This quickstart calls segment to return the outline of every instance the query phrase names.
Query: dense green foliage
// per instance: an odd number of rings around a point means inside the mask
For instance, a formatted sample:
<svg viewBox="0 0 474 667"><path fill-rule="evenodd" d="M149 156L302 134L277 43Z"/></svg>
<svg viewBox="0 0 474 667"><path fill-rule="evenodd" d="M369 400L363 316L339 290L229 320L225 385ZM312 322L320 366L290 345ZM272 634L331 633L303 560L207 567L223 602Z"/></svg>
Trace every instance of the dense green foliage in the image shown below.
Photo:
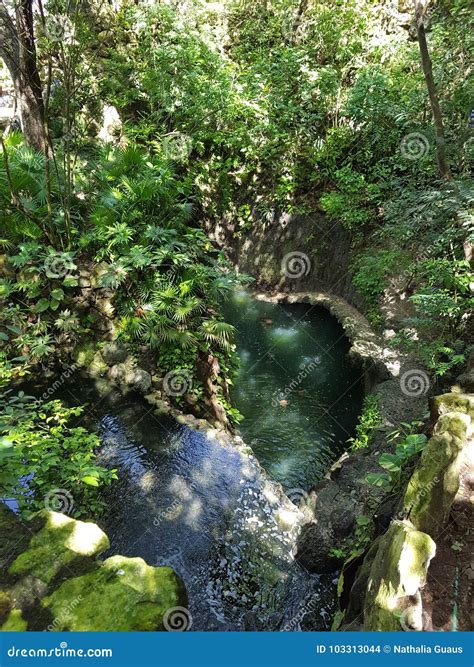
<svg viewBox="0 0 474 667"><path fill-rule="evenodd" d="M73 425L74 419L83 412L84 407L66 408L57 400L43 400L28 396L22 391L15 393L6 389L0 408L0 461L2 469L1 486L2 497L15 500L25 516L46 506L50 509L63 511L77 516L99 512L104 506L95 491L102 486L109 484L116 476L115 471L106 469L95 462L95 450L99 443L98 436L82 427ZM2 354L2 376L0 380L0 389L5 390L8 382L16 372L15 365L7 362Z"/></svg>
<svg viewBox="0 0 474 667"><path fill-rule="evenodd" d="M378 401L376 396L372 394L368 394L364 399L363 408L356 429L356 433L355 437L349 439L348 442L351 443L351 449L355 451L362 448L366 448L369 444L373 431L382 424Z"/></svg>
<svg viewBox="0 0 474 667"><path fill-rule="evenodd" d="M4 137L0 170L0 242L5 252L0 267L0 337L6 352L2 373L9 375L8 362L19 374L94 333L94 319L80 307L81 274L97 267L97 285L111 301L115 335L127 341L136 353L150 352L159 372L184 371L190 376L198 401L203 392L195 370L200 353L211 353L219 362L222 374L230 375L235 367L231 327L223 321L219 305L224 293L235 283L235 276L203 231L221 223L231 225L236 236L249 235L271 212L325 213L329 235L334 222L342 224L352 239L352 280L375 327L384 324L381 299L395 282L407 301L393 342L415 352L433 373L441 376L456 371L465 359L471 277L467 253L473 229L472 205L474 194L469 175L474 156L472 136L467 122L474 89L472 77L473 34L465 30L470 8L467 0L439 1L430 5L429 44L445 125L452 180L439 180L436 164L434 130L416 41L413 37L411 8L397 13L388 3L365 0L331 0L325 3L280 0L252 4L241 0L144 5L125 0L118 9L92 2L78 9L62 0L48 0L44 20L37 16L38 63L46 107L47 156L28 147L17 132ZM376 406L368 403L354 447L364 446L377 420ZM34 407L17 443L29 441L32 429L52 416ZM114 104L122 124L104 133L102 111ZM73 451L80 440L87 456L93 440L73 430L67 437ZM79 468L67 474L77 483L84 471ZM230 416L235 416L223 393L219 396ZM64 410L54 402L49 408L53 416Z"/></svg>

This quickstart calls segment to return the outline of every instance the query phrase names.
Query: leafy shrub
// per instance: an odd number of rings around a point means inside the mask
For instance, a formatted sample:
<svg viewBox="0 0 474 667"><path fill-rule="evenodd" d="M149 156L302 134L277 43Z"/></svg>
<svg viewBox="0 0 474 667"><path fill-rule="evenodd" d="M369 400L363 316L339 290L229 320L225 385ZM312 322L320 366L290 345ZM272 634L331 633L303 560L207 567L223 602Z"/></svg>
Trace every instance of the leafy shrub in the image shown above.
<svg viewBox="0 0 474 667"><path fill-rule="evenodd" d="M55 497L67 499L68 510L75 516L100 513L106 507L97 494L97 489L111 483L116 477L116 471L107 469L97 464L95 451L99 443L98 436L82 427L72 425L73 420L83 412L83 407L67 408L58 399L43 404L21 392L15 395L10 394L0 409L0 455L2 466L2 495L4 499L14 498L25 516L44 507L51 497L50 508L54 508Z"/></svg>
<svg viewBox="0 0 474 667"><path fill-rule="evenodd" d="M418 454L424 449L427 439L424 434L408 434L397 444L394 454L385 453L380 456L378 461L380 466L388 472L380 473L368 473L366 476L366 481L375 486L381 487L388 492L395 490L400 486L403 471L408 461Z"/></svg>
<svg viewBox="0 0 474 667"><path fill-rule="evenodd" d="M351 450L355 451L367 447L370 441L371 435L376 428L381 425L381 417L379 409L379 405L377 397L373 394L369 394L364 399L362 411L356 427L356 437L347 439L350 444L351 442Z"/></svg>

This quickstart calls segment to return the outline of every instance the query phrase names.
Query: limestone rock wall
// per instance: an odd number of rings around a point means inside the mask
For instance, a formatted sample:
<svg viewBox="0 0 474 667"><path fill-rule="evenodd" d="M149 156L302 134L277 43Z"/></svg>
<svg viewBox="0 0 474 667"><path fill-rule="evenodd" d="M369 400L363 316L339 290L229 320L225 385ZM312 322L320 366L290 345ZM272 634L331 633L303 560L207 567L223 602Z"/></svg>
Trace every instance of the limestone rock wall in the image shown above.
<svg viewBox="0 0 474 667"><path fill-rule="evenodd" d="M436 396L432 402L432 412L436 420L432 435L417 463L408 483L399 514L404 520L393 520L388 529L367 553L355 577L346 614L347 629L381 630L385 631L433 629L431 619L434 609L426 610L424 588L429 576L430 564L436 553L436 542L452 520L451 511L461 486L472 477L472 420L474 416L474 396L457 392ZM470 590L469 573L460 559L456 571L456 590L463 587ZM471 496L468 500L472 505L474 500Z"/></svg>

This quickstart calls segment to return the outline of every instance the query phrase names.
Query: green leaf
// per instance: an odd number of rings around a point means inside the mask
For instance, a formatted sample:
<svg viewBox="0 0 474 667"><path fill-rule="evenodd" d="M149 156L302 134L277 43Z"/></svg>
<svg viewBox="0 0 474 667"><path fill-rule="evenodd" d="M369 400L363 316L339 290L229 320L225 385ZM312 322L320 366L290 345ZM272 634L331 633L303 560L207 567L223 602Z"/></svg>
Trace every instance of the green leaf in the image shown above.
<svg viewBox="0 0 474 667"><path fill-rule="evenodd" d="M365 478L368 483L375 486L383 488L389 491L391 487L390 478L386 473L368 473Z"/></svg>
<svg viewBox="0 0 474 667"><path fill-rule="evenodd" d="M398 473L401 469L401 464L402 462L398 456L391 454L384 454L379 457L379 465L390 472Z"/></svg>
<svg viewBox="0 0 474 667"><path fill-rule="evenodd" d="M63 281L62 285L65 287L74 287L78 285L78 279L73 276L66 276Z"/></svg>
<svg viewBox="0 0 474 667"><path fill-rule="evenodd" d="M62 289L58 288L55 289L51 291L51 298L57 301L61 301L64 297L64 293Z"/></svg>
<svg viewBox="0 0 474 667"><path fill-rule="evenodd" d="M42 298L37 303L34 308L35 312L38 313L44 312L46 310L50 307L50 303L48 299Z"/></svg>
<svg viewBox="0 0 474 667"><path fill-rule="evenodd" d="M96 478L89 475L87 476L83 477L81 481L90 486L97 487L99 486L99 482Z"/></svg>

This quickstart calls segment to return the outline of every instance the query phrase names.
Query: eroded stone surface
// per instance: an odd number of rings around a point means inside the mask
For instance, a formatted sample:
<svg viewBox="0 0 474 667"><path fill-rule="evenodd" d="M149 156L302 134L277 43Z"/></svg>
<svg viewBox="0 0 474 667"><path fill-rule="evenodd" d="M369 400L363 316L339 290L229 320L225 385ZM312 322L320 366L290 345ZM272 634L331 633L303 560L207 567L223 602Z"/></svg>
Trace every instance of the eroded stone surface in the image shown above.
<svg viewBox="0 0 474 667"><path fill-rule="evenodd" d="M470 429L470 417L466 414L455 412L449 412L441 415L435 427L432 438L428 441L413 475L410 479L404 499L404 510L416 528L434 537L442 530L447 520L450 509L459 487L460 475L461 454Z"/></svg>
<svg viewBox="0 0 474 667"><path fill-rule="evenodd" d="M420 590L425 583L429 564L436 552L436 545L429 535L416 530L409 521L393 521L385 535L381 539L370 569L364 607L364 631L391 631L415 629L422 630L422 612Z"/></svg>
<svg viewBox="0 0 474 667"><path fill-rule="evenodd" d="M142 558L129 558L117 555L107 559L95 570L82 576L67 580L51 595L43 600L42 605L49 609L56 620L55 631L153 631L166 629L163 625L163 617L167 611L186 603L184 587L170 567L150 567ZM69 613L64 613L65 608L69 608Z"/></svg>

